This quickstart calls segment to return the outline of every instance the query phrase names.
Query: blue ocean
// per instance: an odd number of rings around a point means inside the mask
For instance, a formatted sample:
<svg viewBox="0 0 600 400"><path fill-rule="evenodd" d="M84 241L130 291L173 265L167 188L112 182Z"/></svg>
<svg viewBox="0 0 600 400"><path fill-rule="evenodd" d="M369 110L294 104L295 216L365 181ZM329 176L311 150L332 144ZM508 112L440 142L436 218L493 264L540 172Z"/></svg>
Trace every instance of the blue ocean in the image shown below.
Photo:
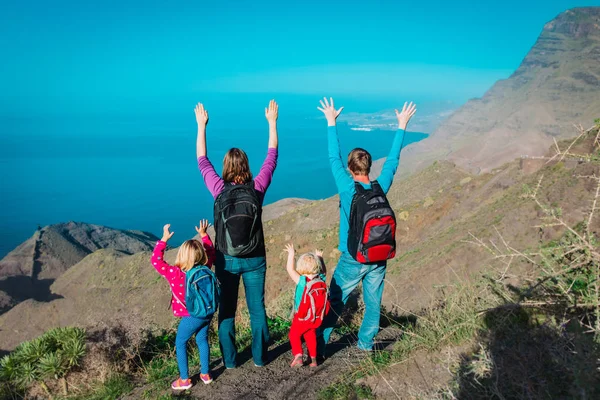
<svg viewBox="0 0 600 400"><path fill-rule="evenodd" d="M85 115L9 116L0 118L2 149L0 163L3 172L0 214L0 258L33 234L37 226L74 220L104 225L116 228L148 231L160 236L164 223L171 223L178 243L195 234L194 225L202 218L212 219L212 198L202 181L195 157L196 125L192 102L186 110L174 112L157 109L155 113L118 113ZM278 166L264 202L269 203L288 197L322 199L335 194L335 185L329 169L326 142L326 124L316 109L313 113L289 112L280 103L279 134L280 145ZM253 173L258 172L267 151L268 127L262 106L247 110L232 110L222 106L214 111L207 106L211 115L207 131L209 157L219 172L225 151L233 146L242 148L248 153ZM356 146L367 147L375 159L385 157L393 139L394 131L356 131L341 123L338 128L343 155ZM423 138L424 134L409 133L404 145Z"/></svg>

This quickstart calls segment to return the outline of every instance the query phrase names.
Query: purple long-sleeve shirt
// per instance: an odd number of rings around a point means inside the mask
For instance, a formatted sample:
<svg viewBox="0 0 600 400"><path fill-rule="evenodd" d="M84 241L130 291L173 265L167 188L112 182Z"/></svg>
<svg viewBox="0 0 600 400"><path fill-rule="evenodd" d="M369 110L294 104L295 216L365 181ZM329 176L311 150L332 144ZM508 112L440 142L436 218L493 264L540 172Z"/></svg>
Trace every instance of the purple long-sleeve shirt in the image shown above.
<svg viewBox="0 0 600 400"><path fill-rule="evenodd" d="M267 155L258 174L254 179L254 185L255 189L259 194L262 203L264 196L270 184L277 164L278 152L278 148L269 148ZM224 187L225 182L218 174L210 161L206 156L198 157L198 167L202 174L206 186L215 200L219 194L220 194Z"/></svg>

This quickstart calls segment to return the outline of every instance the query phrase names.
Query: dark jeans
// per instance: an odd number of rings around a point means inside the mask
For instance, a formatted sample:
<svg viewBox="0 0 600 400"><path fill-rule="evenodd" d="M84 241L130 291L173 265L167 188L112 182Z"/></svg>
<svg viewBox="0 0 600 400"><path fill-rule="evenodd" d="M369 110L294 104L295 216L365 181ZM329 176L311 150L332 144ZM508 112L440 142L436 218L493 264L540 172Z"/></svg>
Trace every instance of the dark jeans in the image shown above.
<svg viewBox="0 0 600 400"><path fill-rule="evenodd" d="M264 295L266 268L266 260L265 256L250 258L237 258L222 254L218 254L215 266L216 274L221 286L221 295L218 322L218 331L221 351L223 356L224 363L227 368L233 368L237 366L237 350L235 340L235 317L238 300L238 293L240 278L243 280L247 305L249 313L252 336L252 354L255 365L262 366L267 362L267 354L269 335L265 308Z"/></svg>

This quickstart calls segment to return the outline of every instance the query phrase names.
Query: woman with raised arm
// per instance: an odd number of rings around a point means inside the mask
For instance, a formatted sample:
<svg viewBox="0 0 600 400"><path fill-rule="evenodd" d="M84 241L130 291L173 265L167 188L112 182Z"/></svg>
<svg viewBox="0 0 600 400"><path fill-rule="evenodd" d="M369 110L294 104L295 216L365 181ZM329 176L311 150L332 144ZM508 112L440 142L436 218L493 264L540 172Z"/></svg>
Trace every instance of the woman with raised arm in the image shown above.
<svg viewBox="0 0 600 400"><path fill-rule="evenodd" d="M218 175L207 156L206 141L206 127L209 117L202 104L196 105L195 112L198 125L197 148L198 165L207 188L215 199L214 210L215 241L217 252L215 267L216 273L221 285L221 298L218 319L218 331L221 350L225 367L229 369L237 367L237 349L235 343L235 316L237 307L240 278L243 280L252 333L252 353L255 366L262 367L267 361L267 346L269 335L264 300L264 295L266 268L266 256L262 223L262 204L276 167L278 154L278 139L277 128L278 104L272 99L265 111L265 116L269 124L269 138L267 155L258 175L253 179L246 153L238 148L231 148L226 154L223 161L222 177Z"/></svg>

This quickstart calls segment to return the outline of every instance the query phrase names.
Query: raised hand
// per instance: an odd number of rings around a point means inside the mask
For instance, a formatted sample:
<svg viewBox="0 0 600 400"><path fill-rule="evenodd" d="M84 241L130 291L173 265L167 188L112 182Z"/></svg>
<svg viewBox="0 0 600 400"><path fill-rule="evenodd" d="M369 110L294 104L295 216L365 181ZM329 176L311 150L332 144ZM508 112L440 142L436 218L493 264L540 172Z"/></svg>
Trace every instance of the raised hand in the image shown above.
<svg viewBox="0 0 600 400"><path fill-rule="evenodd" d="M286 264L286 269L289 275L296 284L299 282L300 276L295 269L295 251L294 246L291 242L285 246L284 251L288 253L288 256Z"/></svg>
<svg viewBox="0 0 600 400"><path fill-rule="evenodd" d="M174 234L174 232L170 232L170 224L166 224L163 228L163 235L161 240L166 243Z"/></svg>
<svg viewBox="0 0 600 400"><path fill-rule="evenodd" d="M323 251L316 249L315 248L314 254L318 257L323 258Z"/></svg>
<svg viewBox="0 0 600 400"><path fill-rule="evenodd" d="M204 237L207 236L207 230L210 225L208 221L209 220L204 219L199 221L199 226L195 228L200 237Z"/></svg>
<svg viewBox="0 0 600 400"><path fill-rule="evenodd" d="M286 245L284 251L288 253L288 255L292 256L292 258L295 254L295 249L293 244L291 243L287 244Z"/></svg>
<svg viewBox="0 0 600 400"><path fill-rule="evenodd" d="M209 118L208 113L205 109L202 103L198 103L196 106L194 111L196 116L197 123L199 127L203 127L207 125Z"/></svg>
<svg viewBox="0 0 600 400"><path fill-rule="evenodd" d="M277 120L278 116L278 104L274 101L276 100L271 100L268 107L265 108L265 116L269 124L275 124Z"/></svg>
<svg viewBox="0 0 600 400"><path fill-rule="evenodd" d="M335 126L337 117L339 116L342 111L344 107L341 107L337 110L335 109L334 104L334 100L330 97L329 101L324 96L324 100L320 100L321 107L316 108L321 111L325 116L327 120L328 126Z"/></svg>
<svg viewBox="0 0 600 400"><path fill-rule="evenodd" d="M412 117L416 112L416 105L411 102L407 105L406 101L400 113L396 108L395 112L398 120L399 129L406 130L408 123Z"/></svg>

